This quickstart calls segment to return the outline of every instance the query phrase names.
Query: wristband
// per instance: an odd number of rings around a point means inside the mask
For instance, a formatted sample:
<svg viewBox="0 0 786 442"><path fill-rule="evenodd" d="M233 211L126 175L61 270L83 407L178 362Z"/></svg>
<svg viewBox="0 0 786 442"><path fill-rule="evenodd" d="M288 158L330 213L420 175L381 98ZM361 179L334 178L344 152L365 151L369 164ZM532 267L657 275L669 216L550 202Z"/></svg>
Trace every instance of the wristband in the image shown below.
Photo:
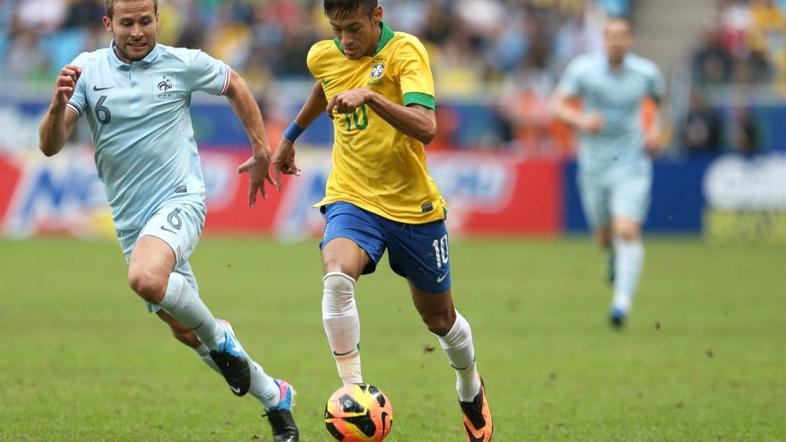
<svg viewBox="0 0 786 442"><path fill-rule="evenodd" d="M300 127L294 122L292 122L285 131L283 136L287 141L293 142L304 132L305 128Z"/></svg>

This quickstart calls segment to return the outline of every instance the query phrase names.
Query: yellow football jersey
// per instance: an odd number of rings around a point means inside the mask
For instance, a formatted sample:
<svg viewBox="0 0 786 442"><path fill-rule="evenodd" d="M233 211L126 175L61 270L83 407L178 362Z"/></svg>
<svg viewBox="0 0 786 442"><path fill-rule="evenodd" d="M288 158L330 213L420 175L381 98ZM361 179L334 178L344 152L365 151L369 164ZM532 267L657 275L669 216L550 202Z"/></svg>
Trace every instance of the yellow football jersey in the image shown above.
<svg viewBox="0 0 786 442"><path fill-rule="evenodd" d="M348 202L388 219L410 224L421 224L444 219L446 210L443 198L427 170L424 145L420 142L400 132L379 116L366 104L351 113L334 114L333 168L328 179L325 196L315 207L339 201ZM373 55L354 60L346 57L338 39L321 41L312 46L307 59L309 69L315 78L320 81L328 101L341 92L357 88L369 88L397 104L419 104L434 110L435 106L433 78L425 48L417 38L408 34L394 31L383 23L380 41Z"/></svg>

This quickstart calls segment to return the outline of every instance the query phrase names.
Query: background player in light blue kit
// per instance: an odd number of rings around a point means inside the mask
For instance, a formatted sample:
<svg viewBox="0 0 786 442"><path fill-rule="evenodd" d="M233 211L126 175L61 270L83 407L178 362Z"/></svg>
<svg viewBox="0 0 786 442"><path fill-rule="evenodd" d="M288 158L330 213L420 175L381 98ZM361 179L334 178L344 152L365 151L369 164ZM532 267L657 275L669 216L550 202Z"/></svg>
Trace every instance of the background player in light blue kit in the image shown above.
<svg viewBox="0 0 786 442"><path fill-rule="evenodd" d="M191 94L197 90L226 97L245 127L254 155L237 170L250 175L249 204L254 206L258 190L264 198L270 155L261 114L244 80L231 68L200 51L165 46L156 43L159 21L157 0L107 0L103 24L114 38L109 48L81 54L59 73L51 105L40 126L40 148L47 157L60 151L79 117L86 116L95 146L95 161L111 207L114 225L127 262L129 285L170 328L177 339L195 350L204 362L223 375L234 393L239 396L250 393L263 404L277 442L298 440L298 432L291 414L293 390L286 382L269 377L244 351L227 322L215 318L199 297L197 284L188 261L199 239L206 215L204 183L190 115Z"/></svg>
<svg viewBox="0 0 786 442"><path fill-rule="evenodd" d="M641 226L648 210L652 177L651 157L660 151L660 124L657 117L651 126L645 130L642 125L641 106L644 99L650 97L659 103L664 91L663 81L656 64L630 52L632 37L629 21L619 18L611 18L604 26L605 53L588 54L577 57L568 67L553 97L553 105L556 116L580 130L580 145L578 155L579 174L578 179L585 214L601 245L609 250L614 293L610 313L611 324L617 327L622 326L631 308L643 265L644 254L641 238ZM571 105L570 98L580 98L583 106L579 110Z"/></svg>

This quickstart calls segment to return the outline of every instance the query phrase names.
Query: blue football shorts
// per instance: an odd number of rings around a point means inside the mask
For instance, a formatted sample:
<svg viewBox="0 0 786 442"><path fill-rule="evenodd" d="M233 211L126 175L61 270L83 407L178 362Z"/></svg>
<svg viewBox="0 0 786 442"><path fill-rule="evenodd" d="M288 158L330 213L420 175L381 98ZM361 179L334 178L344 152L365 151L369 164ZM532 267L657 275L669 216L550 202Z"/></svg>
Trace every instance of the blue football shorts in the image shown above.
<svg viewBox="0 0 786 442"><path fill-rule="evenodd" d="M320 248L336 238L346 238L351 240L367 253L371 261L362 273L369 274L374 272L386 249L388 250L389 265L395 273L409 280L416 288L427 293L440 294L450 290L450 275L448 234L443 220L422 224L408 224L390 220L346 202L335 202L321 208L327 222Z"/></svg>

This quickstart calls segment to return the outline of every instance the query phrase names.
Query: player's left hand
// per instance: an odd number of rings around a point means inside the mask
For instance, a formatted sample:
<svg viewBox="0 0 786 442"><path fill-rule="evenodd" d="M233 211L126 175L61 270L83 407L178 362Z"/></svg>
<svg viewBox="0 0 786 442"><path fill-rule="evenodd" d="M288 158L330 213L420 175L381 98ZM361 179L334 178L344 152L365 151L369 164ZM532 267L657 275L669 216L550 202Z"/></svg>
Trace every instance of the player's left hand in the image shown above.
<svg viewBox="0 0 786 442"><path fill-rule="evenodd" d="M327 114L332 120L334 111L340 114L354 112L354 110L364 104L368 98L369 90L365 88L359 88L343 92L333 97L326 109Z"/></svg>
<svg viewBox="0 0 786 442"><path fill-rule="evenodd" d="M659 157L665 147L662 139L660 131L656 130L649 130L645 135L645 151L652 157L654 158Z"/></svg>
<svg viewBox="0 0 786 442"><path fill-rule="evenodd" d="M269 168L271 155L267 150L264 154L255 154L238 167L238 175L246 172L249 174L250 182L249 186L248 199L249 207L255 207L257 195L257 192L261 193L263 200L266 196L265 181L268 181L271 185L275 185L269 172Z"/></svg>

